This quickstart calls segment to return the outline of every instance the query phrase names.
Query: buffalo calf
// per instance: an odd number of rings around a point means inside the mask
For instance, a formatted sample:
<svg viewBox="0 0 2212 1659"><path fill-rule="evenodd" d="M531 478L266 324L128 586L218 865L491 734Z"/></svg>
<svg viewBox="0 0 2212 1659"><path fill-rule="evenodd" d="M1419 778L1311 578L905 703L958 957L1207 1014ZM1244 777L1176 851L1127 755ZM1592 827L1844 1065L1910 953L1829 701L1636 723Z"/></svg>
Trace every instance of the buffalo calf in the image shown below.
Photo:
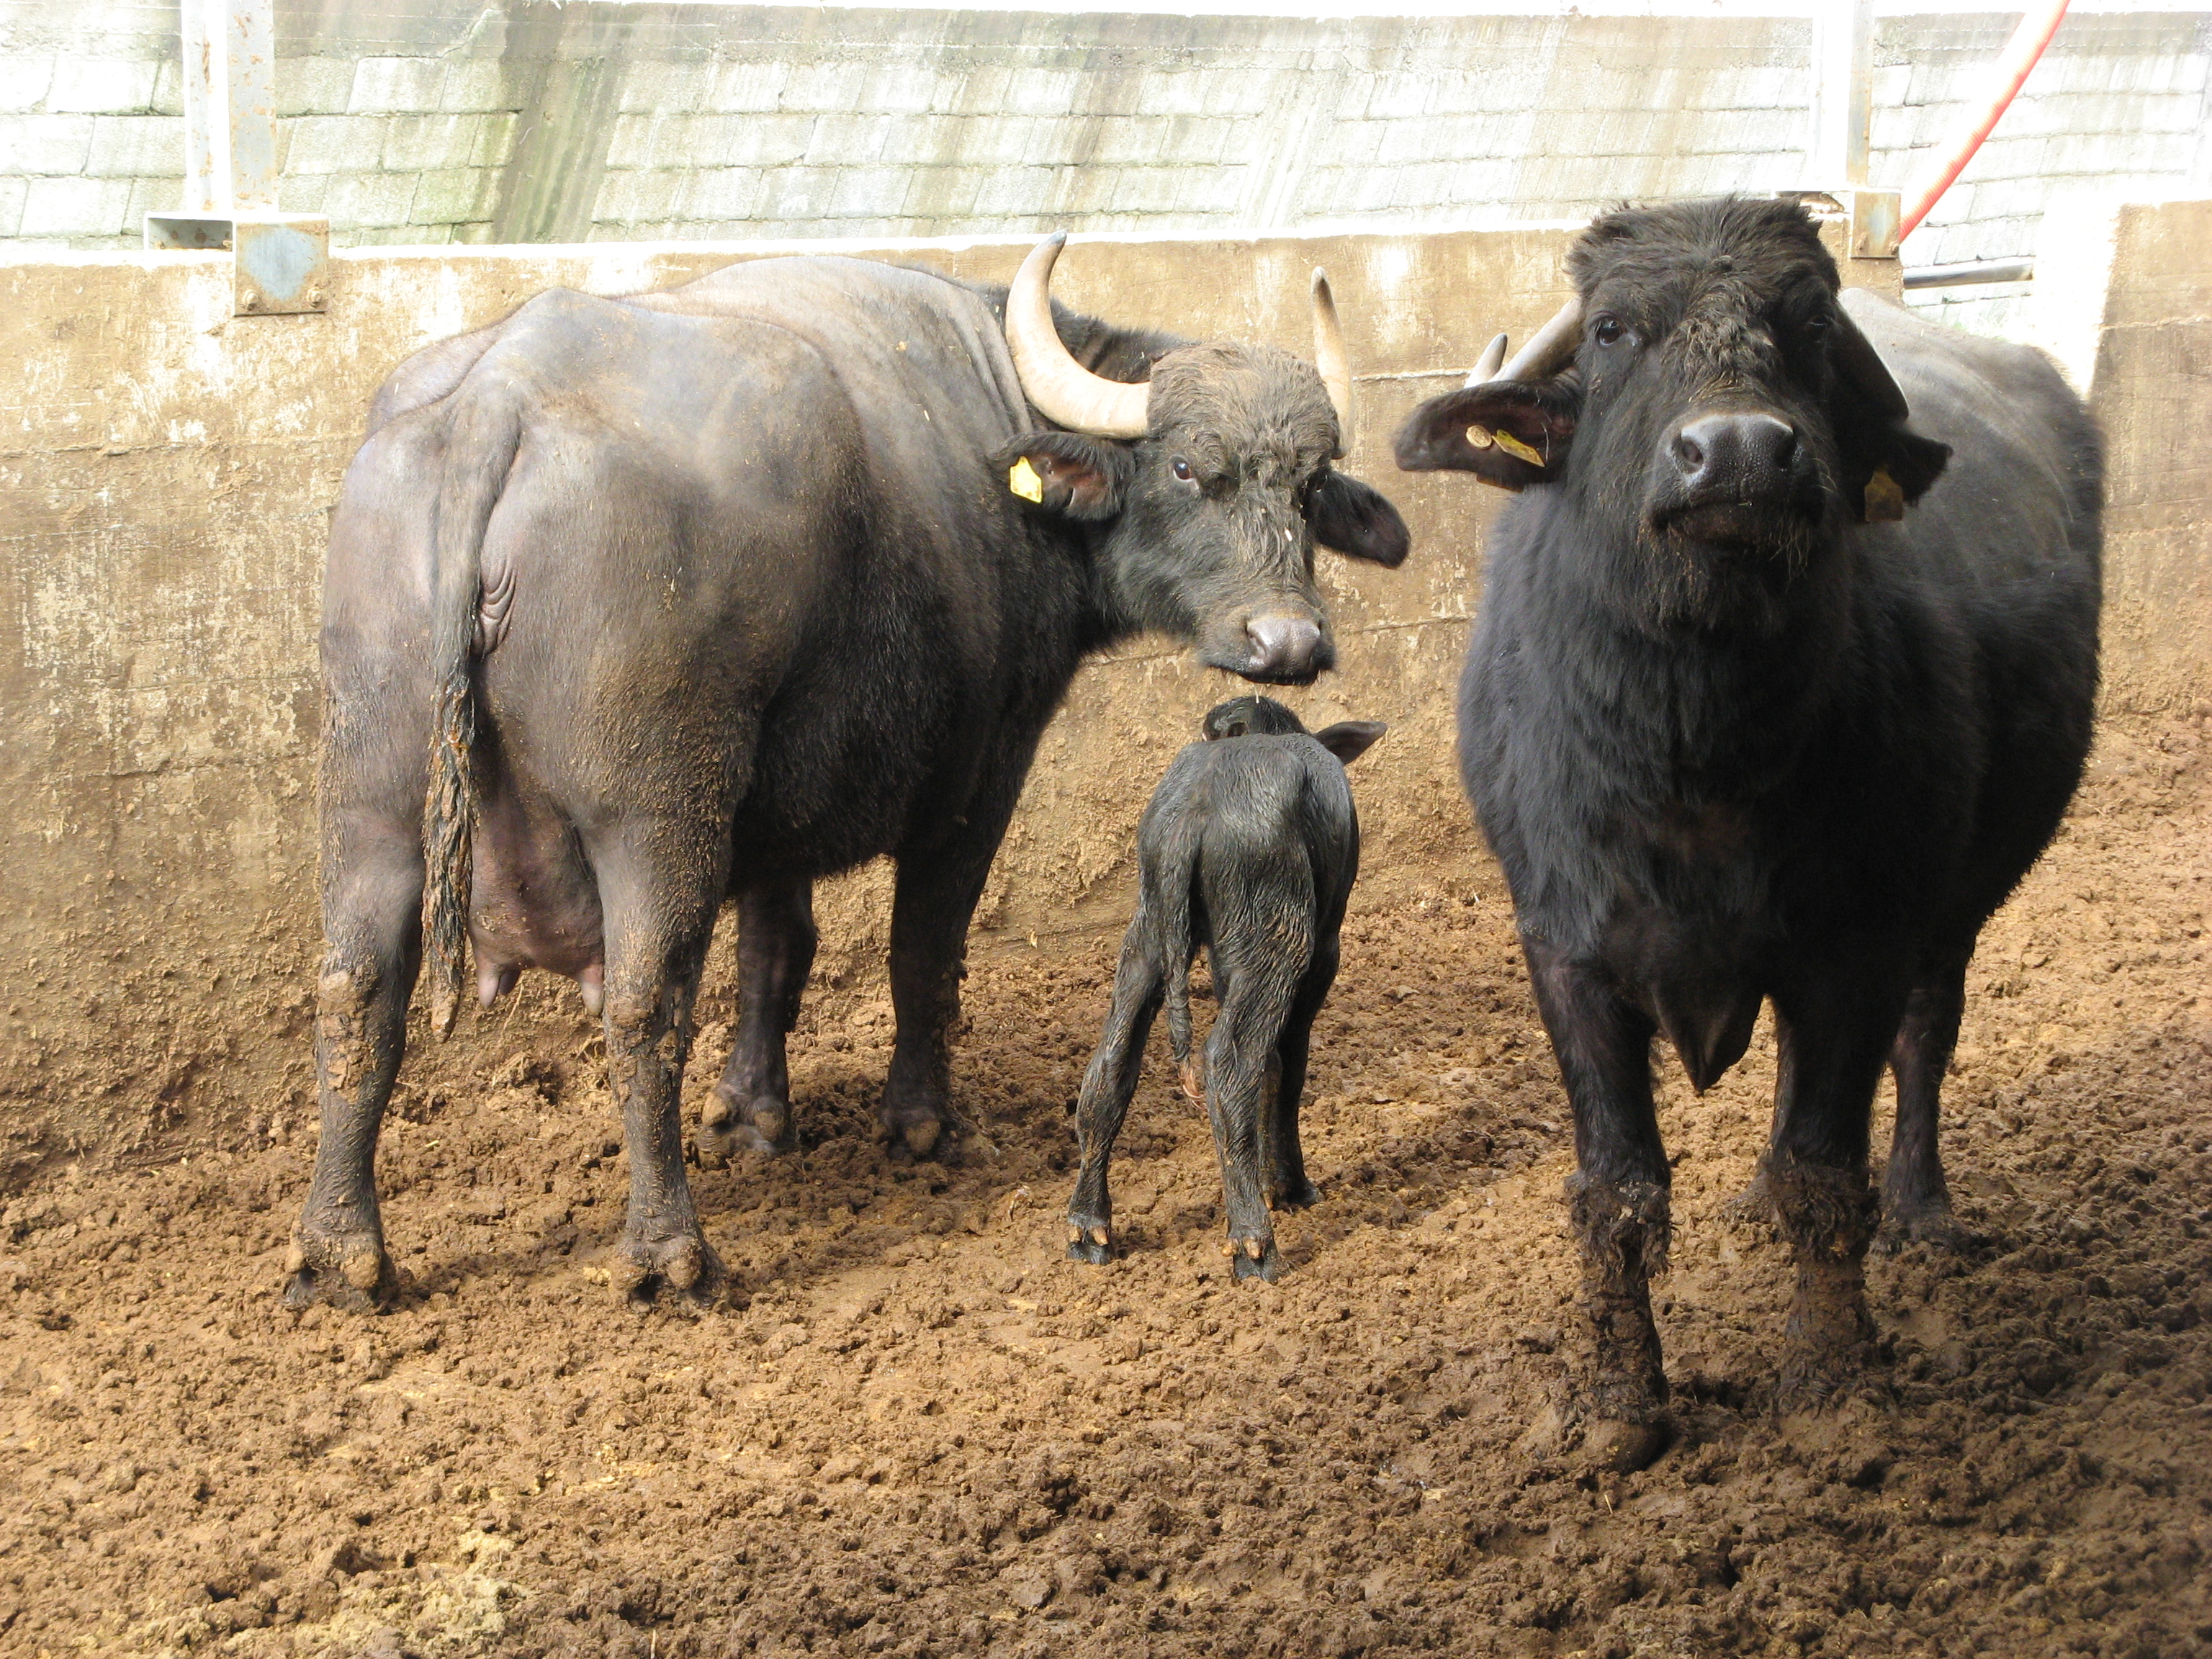
<svg viewBox="0 0 2212 1659"><path fill-rule="evenodd" d="M1217 706L1204 720L1205 742L1187 746L1170 766L1140 821L1139 903L1122 944L1105 1031L1084 1077L1078 1110L1082 1164L1068 1217L1070 1259L1100 1265L1110 1259L1111 1216L1107 1165L1138 1079L1146 1035L1164 1001L1172 1052L1187 1093L1205 1099L1222 1168L1231 1257L1237 1278L1277 1279L1281 1267L1267 1214L1270 1206L1304 1207L1319 1196L1304 1172L1297 1124L1311 1024L1338 971L1340 929L1358 863L1358 828L1345 768L1384 732L1382 723L1348 720L1309 734L1291 710L1270 698L1246 696ZM1206 1048L1203 1088L1190 1060L1189 966L1199 945L1207 947L1219 1009Z"/></svg>
<svg viewBox="0 0 2212 1659"><path fill-rule="evenodd" d="M1701 1091L1742 1056L1763 1000L1774 1006L1778 1080L1760 1186L1798 1264L1779 1403L1814 1406L1848 1381L1870 1344L1862 1261L1875 1231L1940 1239L1953 1225L1937 1147L1937 1091L1955 1039L1976 935L2053 835L2082 770L2097 685L2102 446L2083 404L2040 355L1923 321L1866 292L1844 293L1815 226L1794 202L1731 198L1604 215L1571 252L1575 297L1510 365L1496 344L1468 386L1423 404L1397 437L1401 467L1463 469L1521 494L1498 522L1460 698L1463 781L1509 882L1534 993L1573 1107L1578 1169L1570 1189L1595 1342L1594 1451L1620 1467L1647 1462L1662 1445L1666 1382L1647 1286L1667 1257L1669 1173L1654 1105L1649 1047L1662 1033ZM1897 1079L1896 1133L1879 1207L1868 1173L1871 1103L1886 1064Z"/></svg>

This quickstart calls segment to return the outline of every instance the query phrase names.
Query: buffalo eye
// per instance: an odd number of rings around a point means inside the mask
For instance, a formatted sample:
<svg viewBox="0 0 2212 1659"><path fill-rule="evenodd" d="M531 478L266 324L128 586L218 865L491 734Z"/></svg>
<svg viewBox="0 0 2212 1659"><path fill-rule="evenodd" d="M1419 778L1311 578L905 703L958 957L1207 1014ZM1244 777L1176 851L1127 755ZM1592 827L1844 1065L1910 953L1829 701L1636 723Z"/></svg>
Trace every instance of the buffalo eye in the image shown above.
<svg viewBox="0 0 2212 1659"><path fill-rule="evenodd" d="M1609 313L1601 313L1595 321L1592 331L1593 338L1599 346L1610 346L1619 342L1626 331L1624 325L1618 318Z"/></svg>
<svg viewBox="0 0 2212 1659"><path fill-rule="evenodd" d="M1175 477L1180 481L1188 482L1193 481L1194 476L1193 471L1188 463L1183 457L1175 457L1171 463L1171 469Z"/></svg>

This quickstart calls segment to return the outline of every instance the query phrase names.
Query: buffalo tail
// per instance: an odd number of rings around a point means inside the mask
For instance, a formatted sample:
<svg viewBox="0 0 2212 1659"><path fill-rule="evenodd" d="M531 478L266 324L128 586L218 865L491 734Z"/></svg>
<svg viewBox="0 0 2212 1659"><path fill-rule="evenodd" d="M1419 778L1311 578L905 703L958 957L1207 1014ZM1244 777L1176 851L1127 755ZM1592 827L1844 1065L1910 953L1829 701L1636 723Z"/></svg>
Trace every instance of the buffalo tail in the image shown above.
<svg viewBox="0 0 2212 1659"><path fill-rule="evenodd" d="M436 563L431 624L433 724L423 823L426 873L423 927L432 1030L441 1038L450 1033L462 999L467 963L467 922L471 896L473 806L471 771L476 717L473 677L483 581L483 545L488 520L505 484L520 440L520 410L510 398L463 388L451 420L436 522Z"/></svg>

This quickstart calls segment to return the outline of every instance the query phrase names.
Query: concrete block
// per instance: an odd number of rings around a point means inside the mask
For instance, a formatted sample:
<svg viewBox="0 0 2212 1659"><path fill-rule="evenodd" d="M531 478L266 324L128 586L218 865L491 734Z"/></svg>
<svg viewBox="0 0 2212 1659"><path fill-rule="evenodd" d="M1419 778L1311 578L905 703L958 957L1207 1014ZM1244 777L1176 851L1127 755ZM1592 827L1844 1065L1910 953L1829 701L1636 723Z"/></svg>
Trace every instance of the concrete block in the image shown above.
<svg viewBox="0 0 2212 1659"><path fill-rule="evenodd" d="M817 118L811 114L769 113L724 118L732 123L721 137L720 158L729 164L772 167L798 162L806 155Z"/></svg>
<svg viewBox="0 0 2212 1659"><path fill-rule="evenodd" d="M277 113L283 118L340 113L348 109L355 76L355 64L350 58L335 55L286 57L279 55L275 75Z"/></svg>
<svg viewBox="0 0 2212 1659"><path fill-rule="evenodd" d="M440 89L440 107L453 112L490 112L513 107L506 65L493 58L458 58L447 61Z"/></svg>
<svg viewBox="0 0 2212 1659"><path fill-rule="evenodd" d="M408 226L416 179L412 174L352 173L331 177L322 210L330 217L334 239L342 229L356 239L362 232Z"/></svg>
<svg viewBox="0 0 2212 1659"><path fill-rule="evenodd" d="M1197 115L1209 112L1207 100L1213 83L1205 72L1152 70L1145 76L1138 89L1137 106L1139 113L1162 115Z"/></svg>
<svg viewBox="0 0 2212 1659"><path fill-rule="evenodd" d="M623 112L673 115L708 107L714 76L711 63L633 61L623 69L618 107Z"/></svg>
<svg viewBox="0 0 2212 1659"><path fill-rule="evenodd" d="M974 211L979 217L1001 220L1011 217L1029 217L1041 214L1050 200L1057 170L1047 167L1006 167L994 170L984 180L976 198ZM1131 175L1125 172L1120 176L1125 180Z"/></svg>
<svg viewBox="0 0 2212 1659"><path fill-rule="evenodd" d="M778 107L787 111L823 113L845 113L855 108L870 66L857 59L830 58L795 64L791 67L778 98Z"/></svg>
<svg viewBox="0 0 2212 1659"><path fill-rule="evenodd" d="M635 226L684 218L692 173L687 168L609 170L603 177L592 216L593 226L620 225Z"/></svg>
<svg viewBox="0 0 2212 1659"><path fill-rule="evenodd" d="M866 112L883 114L920 113L932 110L939 89L940 73L933 64L923 62L882 62L868 72L863 82L858 107Z"/></svg>
<svg viewBox="0 0 2212 1659"><path fill-rule="evenodd" d="M991 118L957 118L957 153L966 163L981 167L1018 166L1029 159L1031 135L1038 123L1035 118L1010 117Z"/></svg>
<svg viewBox="0 0 2212 1659"><path fill-rule="evenodd" d="M410 208L410 222L422 225L460 223L488 219L495 208L500 178L495 169L456 167L423 172L417 179Z"/></svg>
<svg viewBox="0 0 2212 1659"><path fill-rule="evenodd" d="M386 118L379 116L339 115L301 117L283 125L289 146L285 168L287 175L349 173L375 164L383 153Z"/></svg>
<svg viewBox="0 0 2212 1659"><path fill-rule="evenodd" d="M887 143L891 132L888 123L870 114L837 113L823 115L816 120L804 158L811 166L857 167L877 163L888 159Z"/></svg>
<svg viewBox="0 0 2212 1659"><path fill-rule="evenodd" d="M44 104L53 79L53 57L48 52L30 52L0 54L0 114L31 112Z"/></svg>
<svg viewBox="0 0 2212 1659"><path fill-rule="evenodd" d="M704 169L695 173L688 210L699 219L735 222L751 219L761 199L763 173L758 167L739 167Z"/></svg>
<svg viewBox="0 0 2212 1659"><path fill-rule="evenodd" d="M282 179L281 204L286 212L325 214L331 175L325 174L295 175L288 173ZM178 191L173 183L164 181L167 190L167 204L173 206ZM162 203L152 204L148 210L162 210Z"/></svg>
<svg viewBox="0 0 2212 1659"><path fill-rule="evenodd" d="M444 65L437 58L366 58L356 64L346 108L352 113L427 113L438 110Z"/></svg>
<svg viewBox="0 0 2212 1659"><path fill-rule="evenodd" d="M791 166L764 173L758 216L763 220L799 222L815 222L824 215L836 183L837 169L805 166Z"/></svg>
<svg viewBox="0 0 2212 1659"><path fill-rule="evenodd" d="M955 166L930 166L914 168L904 209L917 234L949 234L971 227L976 202L987 175L976 169ZM1096 168L1081 170L1102 178L1109 175Z"/></svg>
<svg viewBox="0 0 2212 1659"><path fill-rule="evenodd" d="M715 64L703 106L716 112L732 113L775 111L780 106L781 95L789 76L791 65L784 61L738 60Z"/></svg>
<svg viewBox="0 0 2212 1659"><path fill-rule="evenodd" d="M483 118L476 114L441 114L394 116L386 123L382 163L386 171L420 172L468 167L474 151L476 139Z"/></svg>
<svg viewBox="0 0 2212 1659"><path fill-rule="evenodd" d="M842 169L830 199L830 214L836 217L881 218L896 216L903 211L909 184L909 170L903 165L850 167Z"/></svg>
<svg viewBox="0 0 2212 1659"><path fill-rule="evenodd" d="M19 234L24 202L29 182L26 178L0 176L0 240L13 239Z"/></svg>
<svg viewBox="0 0 2212 1659"><path fill-rule="evenodd" d="M133 181L126 179L91 179L61 177L39 177L27 179L17 234L25 238L73 238L121 235L129 227L129 210Z"/></svg>
<svg viewBox="0 0 2212 1659"><path fill-rule="evenodd" d="M1008 113L1047 117L1065 117L1073 111L1082 76L1076 70L1024 66L1016 68L1008 78L1002 109Z"/></svg>
<svg viewBox="0 0 2212 1659"><path fill-rule="evenodd" d="M165 58L158 67L151 108L153 113L180 118L183 112L182 93L182 67L179 60Z"/></svg>
<svg viewBox="0 0 2212 1659"><path fill-rule="evenodd" d="M512 112L493 112L484 116L478 128L475 145L470 157L470 164L477 167L504 166L512 154L515 134L520 124L519 113Z"/></svg>
<svg viewBox="0 0 2212 1659"><path fill-rule="evenodd" d="M1118 174L1110 210L1115 213L1157 214L1172 211L1178 204L1179 175L1186 170L1173 167L1132 167Z"/></svg>
<svg viewBox="0 0 2212 1659"><path fill-rule="evenodd" d="M83 170L87 175L99 177L134 177L152 174L180 180L184 173L184 136L180 121L155 116L94 116L93 133Z"/></svg>
<svg viewBox="0 0 2212 1659"><path fill-rule="evenodd" d="M94 124L93 116L80 114L21 114L0 117L0 155L6 155L8 172L30 175L74 175L82 172L89 150Z"/></svg>
<svg viewBox="0 0 2212 1659"><path fill-rule="evenodd" d="M1011 66L981 61L966 65L964 73L945 76L941 81L932 108L938 112L966 115L988 115L1004 110L1006 87L1012 73Z"/></svg>
<svg viewBox="0 0 2212 1659"><path fill-rule="evenodd" d="M79 57L64 54L54 60L52 81L45 103L51 113L150 113L159 60Z"/></svg>

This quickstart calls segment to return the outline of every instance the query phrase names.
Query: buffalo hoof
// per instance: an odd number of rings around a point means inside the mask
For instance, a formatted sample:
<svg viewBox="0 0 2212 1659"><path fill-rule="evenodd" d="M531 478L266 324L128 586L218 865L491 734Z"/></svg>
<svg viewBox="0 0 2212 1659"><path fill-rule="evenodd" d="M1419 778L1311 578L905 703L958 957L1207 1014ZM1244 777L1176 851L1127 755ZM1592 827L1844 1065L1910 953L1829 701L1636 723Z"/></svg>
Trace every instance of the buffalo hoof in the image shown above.
<svg viewBox="0 0 2212 1659"><path fill-rule="evenodd" d="M1579 1462L1592 1474L1630 1474L1646 1469L1663 1454L1673 1440L1669 1427L1662 1416L1655 1416L1644 1420L1629 1421L1598 1418L1589 1424L1579 1454Z"/></svg>
<svg viewBox="0 0 2212 1659"><path fill-rule="evenodd" d="M616 1288L633 1304L659 1307L675 1311L695 1311L718 1304L726 1291L728 1275L720 1258L696 1226L689 1230L647 1238L626 1231L609 1268Z"/></svg>
<svg viewBox="0 0 2212 1659"><path fill-rule="evenodd" d="M1068 1242L1066 1254L1069 1260L1088 1265L1106 1266L1112 1261L1111 1234L1109 1222L1103 1217L1071 1211L1067 1222Z"/></svg>
<svg viewBox="0 0 2212 1659"><path fill-rule="evenodd" d="M295 1235L286 1261L287 1281L283 1294L286 1306L301 1310L319 1301L348 1312L370 1313L390 1300L398 1290L398 1276L378 1233L372 1231L312 1233L304 1231Z"/></svg>
<svg viewBox="0 0 2212 1659"><path fill-rule="evenodd" d="M1279 1279L1285 1266L1272 1236L1257 1235L1231 1238L1224 1242L1224 1253L1231 1261L1233 1279L1239 1281L1259 1279L1271 1284Z"/></svg>
<svg viewBox="0 0 2212 1659"><path fill-rule="evenodd" d="M1723 1225L1730 1229L1771 1233L1776 1219L1776 1212L1767 1181L1763 1169L1743 1191L1721 1206L1720 1215Z"/></svg>
<svg viewBox="0 0 2212 1659"><path fill-rule="evenodd" d="M1269 1208L1278 1211L1304 1209L1318 1204L1322 1199L1321 1190L1310 1180L1302 1178L1299 1182L1271 1187L1268 1195Z"/></svg>
<svg viewBox="0 0 2212 1659"><path fill-rule="evenodd" d="M1946 1197L1936 1200L1885 1206L1882 1220L1874 1240L1874 1249L1885 1255L1894 1255L1909 1244L1919 1244L1940 1254L1963 1255L1971 1252L1980 1240L1959 1221Z"/></svg>
<svg viewBox="0 0 2212 1659"><path fill-rule="evenodd" d="M702 1111L696 1139L703 1165L720 1168L735 1160L776 1157L796 1149L795 1117L787 1102L765 1096L738 1101L718 1085Z"/></svg>
<svg viewBox="0 0 2212 1659"><path fill-rule="evenodd" d="M1856 1340L1828 1343L1792 1342L1785 1352L1775 1395L1775 1413L1784 1417L1823 1412L1850 1398L1866 1386L1868 1370L1875 1357L1871 1341Z"/></svg>

